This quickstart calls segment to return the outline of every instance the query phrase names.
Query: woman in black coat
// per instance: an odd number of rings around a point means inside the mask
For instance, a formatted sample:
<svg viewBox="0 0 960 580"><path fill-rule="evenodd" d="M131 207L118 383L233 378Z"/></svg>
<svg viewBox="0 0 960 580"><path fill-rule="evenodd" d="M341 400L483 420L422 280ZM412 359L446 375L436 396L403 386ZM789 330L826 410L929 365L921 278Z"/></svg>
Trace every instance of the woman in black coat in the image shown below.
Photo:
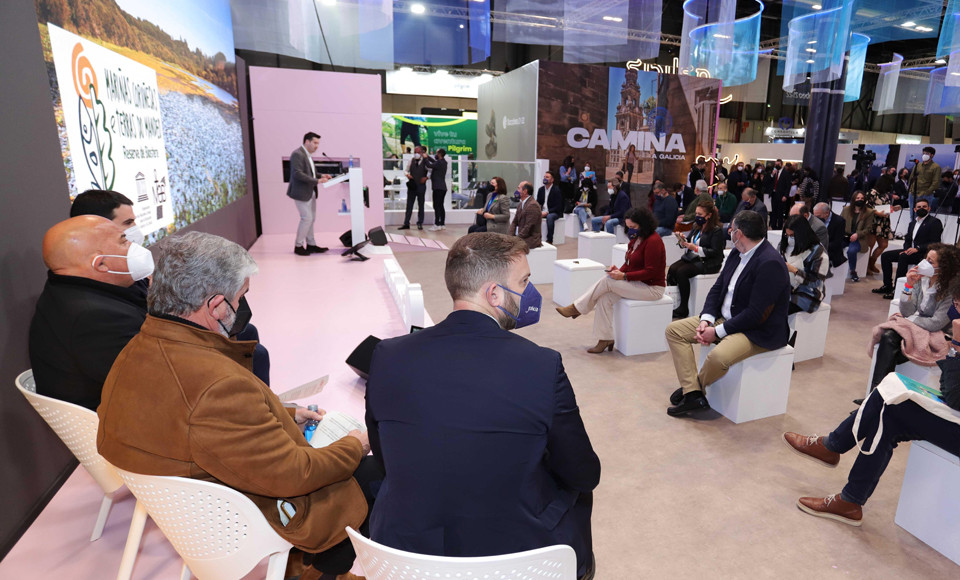
<svg viewBox="0 0 960 580"><path fill-rule="evenodd" d="M687 250L678 261L670 265L667 274L667 284L678 286L680 298L679 305L673 312L673 318L685 318L690 314L687 305L690 293L690 278L702 274L712 274L720 271L724 258L725 238L720 224L719 213L713 201L706 199L700 201L696 209L695 225L688 235L678 234L679 244Z"/></svg>

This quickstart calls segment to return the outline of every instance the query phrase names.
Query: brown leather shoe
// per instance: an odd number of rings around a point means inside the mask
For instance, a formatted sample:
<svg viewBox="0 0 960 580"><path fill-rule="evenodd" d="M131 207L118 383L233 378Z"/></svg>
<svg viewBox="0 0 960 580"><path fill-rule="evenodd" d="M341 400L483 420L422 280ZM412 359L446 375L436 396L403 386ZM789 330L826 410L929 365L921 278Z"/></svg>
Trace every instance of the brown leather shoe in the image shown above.
<svg viewBox="0 0 960 580"><path fill-rule="evenodd" d="M787 432L783 434L782 439L793 451L824 466L831 468L835 468L839 462L841 454L830 451L823 445L823 437L819 437L815 435L807 436L791 432Z"/></svg>
<svg viewBox="0 0 960 580"><path fill-rule="evenodd" d="M284 578L296 578L302 575L304 569L303 558L303 553L301 550L294 548L289 552L286 569L284 574Z"/></svg>
<svg viewBox="0 0 960 580"><path fill-rule="evenodd" d="M846 501L840 498L840 494L835 494L823 498L803 497L799 498L797 505L800 510L812 515L830 519L853 526L859 527L862 523L862 505Z"/></svg>
<svg viewBox="0 0 960 580"><path fill-rule="evenodd" d="M600 340L595 347L591 348L586 351L589 353L598 354L608 350L612 351L614 346L614 340Z"/></svg>
<svg viewBox="0 0 960 580"><path fill-rule="evenodd" d="M557 312L561 314L564 318L576 318L581 315L576 308L572 303L571 305L563 307L556 307Z"/></svg>

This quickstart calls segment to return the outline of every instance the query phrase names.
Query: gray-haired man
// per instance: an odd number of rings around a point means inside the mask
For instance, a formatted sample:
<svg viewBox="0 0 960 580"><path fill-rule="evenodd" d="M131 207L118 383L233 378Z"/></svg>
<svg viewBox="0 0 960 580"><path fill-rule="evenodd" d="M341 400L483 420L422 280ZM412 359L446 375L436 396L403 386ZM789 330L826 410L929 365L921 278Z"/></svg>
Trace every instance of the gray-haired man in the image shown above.
<svg viewBox="0 0 960 580"><path fill-rule="evenodd" d="M368 487L380 471L372 460L362 460L369 449L366 434L356 430L327 447L314 449L304 438L298 425L323 415L303 408L285 408L273 392L250 371L254 343L229 339L245 317L241 302L258 267L243 247L217 236L193 232L165 239L159 246L159 258L148 298L148 315L139 333L119 355L105 383L99 412L98 451L115 466L135 473L196 478L225 485L243 493L256 504L278 535L310 555L315 572L301 578L318 578L321 572L345 579L355 557L343 527L364 525L368 507ZM278 497L284 500L285 523L278 506Z"/></svg>

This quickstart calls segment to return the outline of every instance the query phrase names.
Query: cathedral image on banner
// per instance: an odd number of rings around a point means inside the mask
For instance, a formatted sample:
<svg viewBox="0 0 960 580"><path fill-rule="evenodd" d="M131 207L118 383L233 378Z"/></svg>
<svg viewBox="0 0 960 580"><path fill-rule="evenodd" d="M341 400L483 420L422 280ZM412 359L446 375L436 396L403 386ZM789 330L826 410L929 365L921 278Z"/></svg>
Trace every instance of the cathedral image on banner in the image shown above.
<svg viewBox="0 0 960 580"><path fill-rule="evenodd" d="M609 68L608 121L608 134L611 138L611 147L607 150L605 166L607 175L613 176L617 171L622 171L627 182L648 184L653 181L654 163L654 152L650 149L631 143L625 145L621 142L615 145L614 135L618 133L626 138L632 132L648 132L652 130L650 124L653 120L657 104L657 73L615 68Z"/></svg>

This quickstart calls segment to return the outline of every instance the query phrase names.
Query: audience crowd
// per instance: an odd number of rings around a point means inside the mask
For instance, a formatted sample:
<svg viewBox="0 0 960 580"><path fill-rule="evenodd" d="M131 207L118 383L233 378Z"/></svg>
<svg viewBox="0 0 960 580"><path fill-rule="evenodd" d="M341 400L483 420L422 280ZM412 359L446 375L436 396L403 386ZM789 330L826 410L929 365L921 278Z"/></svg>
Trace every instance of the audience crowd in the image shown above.
<svg viewBox="0 0 960 580"><path fill-rule="evenodd" d="M620 225L629 240L623 264L614 264L582 295L556 311L571 320L595 310L593 355L614 350L613 309L618 300L658 301L676 285L673 319L664 332L679 386L665 398L668 415L683 418L711 408L706 393L735 363L796 343L791 316L817 312L826 298L829 279L847 270L851 281L882 272L882 285L872 291L892 301L890 318L872 329L872 390L829 436L782 434L789 449L830 468L856 446L860 451L841 492L824 497L801 497L796 506L812 515L860 526L865 505L900 441L923 439L957 453L960 425L914 401L890 402L898 365L909 362L940 369L942 404L960 411L960 341L960 248L942 242L943 214L960 212L956 178L932 161L933 148L924 148L924 158L909 169L885 168L876 175L837 172L822 182L813 168L789 162L737 163L729 170L701 162L691 166L686 184L653 183L643 205L633 206L631 158L598 196L597 173L567 157L557 173L546 172L539 187L523 180L509 196L506 181L496 176L468 234L454 242L443 274L454 312L434 327L379 343L373 354L366 394L366 430L354 430L326 446L315 448L302 436L305 423L322 419L326 411L284 406L269 387L269 358L256 333L246 296L258 267L246 250L220 237L196 232L163 238L151 251L144 248L128 198L119 193L93 190L77 196L70 218L53 226L43 238L43 259L50 271L30 328L29 347L38 393L75 403L99 413L98 449L108 462L137 473L198 478L235 488L254 501L275 531L297 548L301 579L350 579L355 555L343 528L350 526L391 547L423 554L461 556L504 554L556 544L573 546L579 579L595 577L590 517L601 470L559 354L508 331L537 323L543 307L525 256L553 238L558 219L576 219L580 230L615 232ZM241 164L231 157L205 155L190 134L166 135L172 174L188 180L172 188L179 217L206 214L242 193ZM708 273L717 275L699 312L690 308L691 279ZM183 102L165 103L164 115L195 115L200 103L183 96ZM901 246L890 217L910 214ZM226 141L241 141L227 122L214 130ZM669 264L665 244L677 244L683 253ZM698 366L694 344L706 349ZM164 429L154 428L157 414L164 416Z"/></svg>

